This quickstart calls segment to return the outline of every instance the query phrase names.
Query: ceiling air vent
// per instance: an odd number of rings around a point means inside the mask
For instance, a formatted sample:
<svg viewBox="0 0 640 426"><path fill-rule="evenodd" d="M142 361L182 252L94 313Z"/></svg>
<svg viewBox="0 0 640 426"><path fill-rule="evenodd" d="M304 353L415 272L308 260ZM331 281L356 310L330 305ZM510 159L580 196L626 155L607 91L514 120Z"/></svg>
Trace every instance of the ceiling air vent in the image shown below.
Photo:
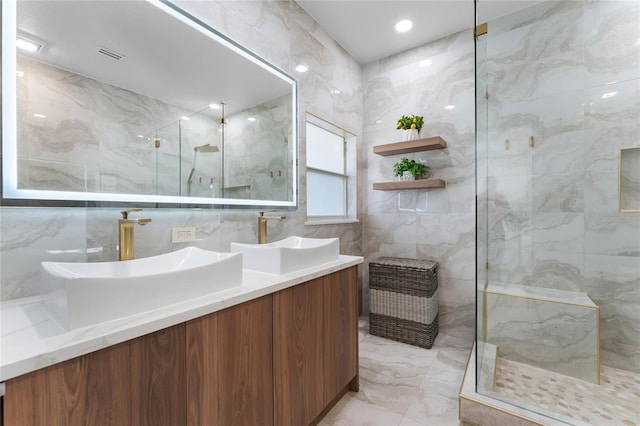
<svg viewBox="0 0 640 426"><path fill-rule="evenodd" d="M110 58L118 61L122 61L126 60L126 56L123 55L115 51L102 46L98 46L98 53L106 56Z"/></svg>

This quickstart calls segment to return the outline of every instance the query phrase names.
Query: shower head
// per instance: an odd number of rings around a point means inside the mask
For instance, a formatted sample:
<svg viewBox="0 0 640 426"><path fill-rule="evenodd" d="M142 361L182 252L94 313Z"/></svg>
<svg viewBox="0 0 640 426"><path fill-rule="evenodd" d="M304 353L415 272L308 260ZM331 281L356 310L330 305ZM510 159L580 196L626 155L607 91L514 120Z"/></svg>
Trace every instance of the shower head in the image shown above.
<svg viewBox="0 0 640 426"><path fill-rule="evenodd" d="M219 152L219 148L217 146L209 144L205 144L205 145L198 146L194 148L194 151L199 152Z"/></svg>

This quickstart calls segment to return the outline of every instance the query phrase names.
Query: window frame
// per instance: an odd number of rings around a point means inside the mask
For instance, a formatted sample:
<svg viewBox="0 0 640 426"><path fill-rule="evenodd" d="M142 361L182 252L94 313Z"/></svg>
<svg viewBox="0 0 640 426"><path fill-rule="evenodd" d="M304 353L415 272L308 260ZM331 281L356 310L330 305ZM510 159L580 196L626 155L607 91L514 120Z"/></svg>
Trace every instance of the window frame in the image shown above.
<svg viewBox="0 0 640 426"><path fill-rule="evenodd" d="M341 138L343 143L342 155L343 165L343 172L340 173L308 165L308 155L305 164L306 168L307 186L306 185L307 199L306 206L307 210L305 214L306 218L305 225L316 225L350 223L354 223L359 222L358 218L357 177L357 135L314 114L307 112L307 116L305 122L305 131L307 138L307 147L308 145L308 132L306 132L307 125L312 125L337 136ZM319 175L331 176L343 179L344 207L344 213L340 215L309 215L308 208L308 201L310 196L308 183L309 179L309 172L315 173Z"/></svg>

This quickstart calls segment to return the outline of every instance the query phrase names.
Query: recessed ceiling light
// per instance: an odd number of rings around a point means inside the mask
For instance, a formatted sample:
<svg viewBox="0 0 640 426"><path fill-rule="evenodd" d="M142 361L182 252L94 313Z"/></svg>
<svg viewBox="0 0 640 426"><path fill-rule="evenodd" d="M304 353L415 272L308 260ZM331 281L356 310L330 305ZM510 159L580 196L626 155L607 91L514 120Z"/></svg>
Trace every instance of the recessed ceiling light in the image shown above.
<svg viewBox="0 0 640 426"><path fill-rule="evenodd" d="M185 121L189 121L190 119L190 118L186 116L182 116L180 119Z"/></svg>
<svg viewBox="0 0 640 426"><path fill-rule="evenodd" d="M405 19L397 22L395 26L395 30L398 32L406 32L410 30L413 26L413 22L407 19Z"/></svg>
<svg viewBox="0 0 640 426"><path fill-rule="evenodd" d="M381 124L382 122L382 120L378 119L380 120L376 120L375 123L376 124Z"/></svg>
<svg viewBox="0 0 640 426"><path fill-rule="evenodd" d="M419 62L419 66L424 68L425 67L429 67L432 63L432 61L428 59L426 59Z"/></svg>
<svg viewBox="0 0 640 426"><path fill-rule="evenodd" d="M302 64L296 66L295 70L301 73L307 72L308 71L308 67Z"/></svg>
<svg viewBox="0 0 640 426"><path fill-rule="evenodd" d="M142 135L137 135L138 138L144 138L144 136Z"/></svg>
<svg viewBox="0 0 640 426"><path fill-rule="evenodd" d="M451 104L444 107L447 110L451 110L455 108L455 105Z"/></svg>
<svg viewBox="0 0 640 426"><path fill-rule="evenodd" d="M602 95L602 99L605 99L610 98L614 96L619 92L615 91L613 92L609 92Z"/></svg>
<svg viewBox="0 0 640 426"><path fill-rule="evenodd" d="M248 117L247 120L253 122L257 121L256 120L256 118L254 117Z"/></svg>
<svg viewBox="0 0 640 426"><path fill-rule="evenodd" d="M213 103L211 104L209 104L209 108L212 109L218 109L221 107L217 104Z"/></svg>
<svg viewBox="0 0 640 426"><path fill-rule="evenodd" d="M22 77L24 76L24 72L19 70L16 71L16 76L18 77Z"/></svg>
<svg viewBox="0 0 640 426"><path fill-rule="evenodd" d="M618 81L612 81L605 83L605 85L610 85L618 83Z"/></svg>
<svg viewBox="0 0 640 426"><path fill-rule="evenodd" d="M37 118L46 118L46 115L37 113L34 113L33 116Z"/></svg>
<svg viewBox="0 0 640 426"><path fill-rule="evenodd" d="M27 39L22 36L18 36L16 40L16 47L29 52L36 52L40 50L43 46L43 45L39 43L32 40Z"/></svg>
<svg viewBox="0 0 640 426"><path fill-rule="evenodd" d="M336 95L342 94L340 93L342 92L338 89L332 89L331 92L331 94Z"/></svg>

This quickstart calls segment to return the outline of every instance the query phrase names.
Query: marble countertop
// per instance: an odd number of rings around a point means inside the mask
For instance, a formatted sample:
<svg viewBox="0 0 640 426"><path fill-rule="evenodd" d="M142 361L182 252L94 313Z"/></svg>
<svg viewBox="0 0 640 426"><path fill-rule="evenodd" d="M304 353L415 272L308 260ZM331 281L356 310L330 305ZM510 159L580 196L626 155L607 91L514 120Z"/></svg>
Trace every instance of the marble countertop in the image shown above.
<svg viewBox="0 0 640 426"><path fill-rule="evenodd" d="M341 255L339 260L285 275L266 274L244 269L242 286L218 292L131 316L69 331L58 324L48 315L41 303L41 296L12 300L0 304L0 327L1 331L0 352L0 382L70 359L221 310L359 264L363 262L363 257Z"/></svg>

